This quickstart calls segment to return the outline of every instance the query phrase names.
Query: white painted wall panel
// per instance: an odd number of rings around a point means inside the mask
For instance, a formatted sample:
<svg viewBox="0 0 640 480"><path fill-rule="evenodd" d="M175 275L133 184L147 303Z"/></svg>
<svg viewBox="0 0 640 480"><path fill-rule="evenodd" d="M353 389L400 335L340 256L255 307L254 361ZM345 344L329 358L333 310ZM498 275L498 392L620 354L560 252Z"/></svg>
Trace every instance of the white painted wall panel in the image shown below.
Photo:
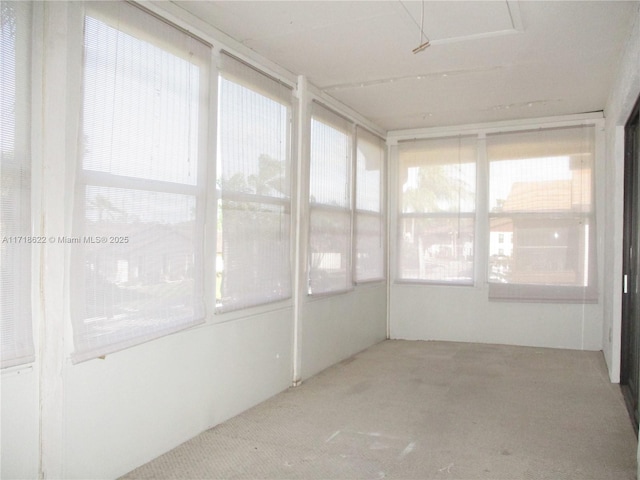
<svg viewBox="0 0 640 480"><path fill-rule="evenodd" d="M407 285L396 284L391 287L390 317L391 321L391 339L428 340L506 344L528 346L592 350L601 350L601 307L597 304L580 305L571 304L506 302L489 302L487 288Z"/></svg>
<svg viewBox="0 0 640 480"><path fill-rule="evenodd" d="M386 335L387 296L385 283L380 285L362 286L351 292L317 299L307 300L301 307L301 350L302 354L301 365L301 376L304 380L332 365L351 356L364 349L385 339Z"/></svg>
<svg viewBox="0 0 640 480"><path fill-rule="evenodd" d="M2 429L1 440L0 477L4 479L34 479L38 477L39 451L39 379L37 371L30 368L22 369L2 373L0 393L0 424Z"/></svg>
<svg viewBox="0 0 640 480"><path fill-rule="evenodd" d="M610 92L605 112L606 160L605 164L606 172L605 179L606 201L604 252L605 270L604 291L603 349L612 382L618 382L620 377L621 328L622 262L623 206L624 180L624 126L640 93L640 5L636 9L634 22L619 64L614 84Z"/></svg>
<svg viewBox="0 0 640 480"><path fill-rule="evenodd" d="M64 454L65 478L73 479L118 477L209 428L251 407L289 387L292 376L291 339L293 334L290 308L242 319L230 322L196 328L98 359L75 365L68 364L65 370L65 439Z"/></svg>

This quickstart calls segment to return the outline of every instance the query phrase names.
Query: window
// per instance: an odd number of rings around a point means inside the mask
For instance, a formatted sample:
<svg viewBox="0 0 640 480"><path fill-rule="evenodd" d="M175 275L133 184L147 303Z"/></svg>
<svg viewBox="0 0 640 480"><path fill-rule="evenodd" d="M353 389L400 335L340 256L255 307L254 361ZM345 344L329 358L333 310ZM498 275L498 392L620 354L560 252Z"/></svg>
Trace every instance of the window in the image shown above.
<svg viewBox="0 0 640 480"><path fill-rule="evenodd" d="M357 128L356 188L355 235L355 279L356 283L385 279L385 246L386 218L384 204L385 166L385 145L383 140L362 128Z"/></svg>
<svg viewBox="0 0 640 480"><path fill-rule="evenodd" d="M1 243L0 338L1 364L2 368L28 363L34 360L34 350L31 311L31 243L28 238L31 234L30 191L30 171L31 165L30 146L30 65L31 57L30 44L31 4L26 2L4 2L0 3L1 26L0 43L0 95L1 203L0 229L2 233Z"/></svg>
<svg viewBox="0 0 640 480"><path fill-rule="evenodd" d="M353 126L349 121L314 102L312 106L310 163L310 185L309 189L310 215L309 250L308 260L309 270L309 294L321 294L344 291L352 288L351 238L352 196L351 180L352 176L352 150Z"/></svg>
<svg viewBox="0 0 640 480"><path fill-rule="evenodd" d="M398 260L398 279L431 283L454 284L473 284L474 270L475 200L476 170L476 137L452 137L400 142L399 147L399 179Z"/></svg>
<svg viewBox="0 0 640 480"><path fill-rule="evenodd" d="M109 353L204 322L203 289L203 247L206 123L209 48L183 32L125 2L106 3L88 5L85 19L83 101L75 207L72 246L72 315L75 349L73 360L77 362Z"/></svg>
<svg viewBox="0 0 640 480"><path fill-rule="evenodd" d="M292 90L223 52L219 88L217 178L218 191L218 229L216 299L217 311L222 312L273 302L290 298L292 293L291 270L291 160L291 126Z"/></svg>
<svg viewBox="0 0 640 480"><path fill-rule="evenodd" d="M595 285L595 238L593 196L594 126L579 126L562 128L487 135L487 154L489 162L489 212L490 228L489 249L490 253L489 266L490 298L572 301L597 300Z"/></svg>

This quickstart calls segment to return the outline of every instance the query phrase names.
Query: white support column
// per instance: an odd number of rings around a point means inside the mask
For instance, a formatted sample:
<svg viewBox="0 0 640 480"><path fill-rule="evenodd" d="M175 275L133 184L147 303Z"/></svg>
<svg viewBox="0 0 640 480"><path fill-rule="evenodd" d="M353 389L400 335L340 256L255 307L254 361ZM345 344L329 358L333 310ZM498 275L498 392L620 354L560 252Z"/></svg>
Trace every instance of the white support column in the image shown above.
<svg viewBox="0 0 640 480"><path fill-rule="evenodd" d="M308 194L310 134L309 113L310 103L308 93L308 86L306 77L299 75L295 94L297 98L297 120L295 160L296 181L295 200L295 219L294 272L294 299L293 320L294 324L293 353L293 374L292 385L297 387L302 381L301 375L302 367L302 331L301 312L303 300L307 294L308 283L307 249L309 222L308 218Z"/></svg>
<svg viewBox="0 0 640 480"><path fill-rule="evenodd" d="M206 187L204 220L205 243L204 260L205 266L204 273L205 311L207 316L206 321L212 323L215 313L217 298L217 275L218 271L217 252L219 247L218 242L218 197L219 193L217 182L218 169L217 162L217 140L218 117L215 113L217 111L220 62L220 50L216 48L211 48L211 66L208 85L209 93L206 133L202 141L206 142L206 149L207 155L203 162L206 166L205 189Z"/></svg>
<svg viewBox="0 0 640 480"><path fill-rule="evenodd" d="M391 340L391 317L392 285L397 273L397 231L398 203L397 199L398 191L398 146L396 140L387 139L386 172L387 183L386 188L386 216L387 220L386 257L387 280L386 284L387 290L387 327L386 338Z"/></svg>
<svg viewBox="0 0 640 480"><path fill-rule="evenodd" d="M476 219L474 245L474 283L477 288L485 288L487 280L488 265L489 257L489 249L490 229L488 217L488 208L489 170L486 145L486 134L480 133L477 140L477 150L478 154L476 168Z"/></svg>
<svg viewBox="0 0 640 480"><path fill-rule="evenodd" d="M81 6L63 2L46 2L36 5L34 31L38 32L34 39L35 65L33 78L34 86L33 127L34 230L36 235L47 238L47 242L40 245L35 255L37 263L34 269L36 285L34 316L37 320L40 382L40 449L39 478L44 479L65 478L64 459L65 454L64 419L64 374L71 336L68 318L68 256L70 246L57 241L58 237L69 235L73 189L73 168L76 149L80 99L79 95L67 96L70 91L78 92L81 72L82 19ZM75 81L73 90L68 86Z"/></svg>

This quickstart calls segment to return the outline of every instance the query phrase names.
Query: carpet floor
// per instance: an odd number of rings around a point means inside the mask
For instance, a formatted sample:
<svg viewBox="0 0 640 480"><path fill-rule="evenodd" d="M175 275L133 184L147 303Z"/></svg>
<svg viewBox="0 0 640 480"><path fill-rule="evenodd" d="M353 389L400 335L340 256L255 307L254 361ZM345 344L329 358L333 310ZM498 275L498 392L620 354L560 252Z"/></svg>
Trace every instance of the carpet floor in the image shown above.
<svg viewBox="0 0 640 480"><path fill-rule="evenodd" d="M374 346L330 368L312 378L207 431L123 477L127 479L425 479L471 480L480 479L635 480L637 441L618 385L609 382L602 353L495 345L389 340Z"/></svg>

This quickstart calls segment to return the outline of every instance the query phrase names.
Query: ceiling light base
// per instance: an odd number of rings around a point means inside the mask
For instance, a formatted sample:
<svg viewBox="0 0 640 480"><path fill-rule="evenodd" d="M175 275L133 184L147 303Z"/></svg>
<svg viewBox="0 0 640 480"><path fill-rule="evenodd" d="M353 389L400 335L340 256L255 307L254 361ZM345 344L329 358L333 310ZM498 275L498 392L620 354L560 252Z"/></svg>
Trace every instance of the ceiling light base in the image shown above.
<svg viewBox="0 0 640 480"><path fill-rule="evenodd" d="M411 51L415 54L422 51L428 47L430 46L430 42L428 39L427 41L423 43Z"/></svg>

